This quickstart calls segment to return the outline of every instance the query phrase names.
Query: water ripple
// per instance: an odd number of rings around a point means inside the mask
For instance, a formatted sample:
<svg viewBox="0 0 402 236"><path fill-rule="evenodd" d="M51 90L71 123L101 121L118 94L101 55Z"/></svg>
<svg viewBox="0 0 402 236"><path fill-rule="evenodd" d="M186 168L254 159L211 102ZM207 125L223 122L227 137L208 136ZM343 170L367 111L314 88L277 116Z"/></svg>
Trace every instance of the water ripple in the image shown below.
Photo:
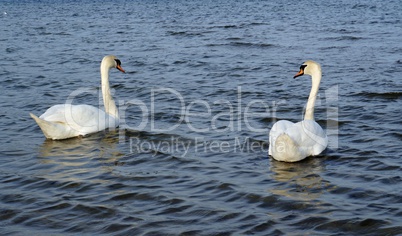
<svg viewBox="0 0 402 236"><path fill-rule="evenodd" d="M112 234L117 235L401 235L401 162L400 158L402 134L400 117L401 97L401 33L399 29L401 6L398 2L304 2L300 4L268 2L215 1L157 2L139 1L131 4L118 0L111 3L95 4L88 0L79 3L16 1L3 4L0 42L4 57L0 64L0 84L3 90L0 96L2 102L0 144L0 226L4 235ZM117 103L125 119L119 129L102 132L85 137L60 141L45 140L39 128L29 116L29 111L39 115L52 105L64 103L71 93L83 89L87 92L75 97L74 102L99 106L100 92L99 62L104 54L116 54L121 60L127 74L111 73L111 83ZM305 59L315 59L323 65L323 78L316 108L316 121L332 133L328 150L316 157L310 157L299 163L283 163L272 160L267 154L269 129L276 120L286 119L296 122L301 119L311 83L308 78L291 79ZM142 121L148 121L144 129L139 128ZM252 131L250 127L259 128L261 132ZM191 114L184 119L183 111Z"/></svg>

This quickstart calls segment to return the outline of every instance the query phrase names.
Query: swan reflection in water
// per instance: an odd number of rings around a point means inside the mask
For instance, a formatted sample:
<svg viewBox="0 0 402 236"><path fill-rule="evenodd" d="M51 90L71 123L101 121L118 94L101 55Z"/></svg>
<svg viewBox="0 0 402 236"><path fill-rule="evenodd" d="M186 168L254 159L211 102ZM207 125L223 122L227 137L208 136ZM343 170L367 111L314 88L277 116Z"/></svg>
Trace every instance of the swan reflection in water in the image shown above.
<svg viewBox="0 0 402 236"><path fill-rule="evenodd" d="M325 171L324 160L321 158L309 158L301 162L295 163L280 162L273 160L270 161L270 170L272 174L272 178L278 182L275 188L269 190L271 193L302 201L310 201L319 198L328 188L329 182L325 180L321 177L321 173Z"/></svg>
<svg viewBox="0 0 402 236"><path fill-rule="evenodd" d="M61 141L57 141L46 139L39 149L39 157L41 158L41 162L46 164L53 163L58 163L67 166L72 166L83 165L89 162L93 159L97 159L107 163L118 161L118 158L124 155L119 148L119 130L117 130L102 132L87 136L83 138L80 137L68 139Z"/></svg>
<svg viewBox="0 0 402 236"><path fill-rule="evenodd" d="M118 130L101 132L87 136L83 138L74 138L61 141L45 140L38 151L38 162L35 170L40 169L40 173L37 174L41 182L48 184L56 191L66 188L68 193L66 196L72 199L80 199L88 197L88 195L96 195L100 198L115 194L112 191L105 193L105 186L109 185L113 176L115 176L124 161L121 160L124 155L119 139L120 135Z"/></svg>

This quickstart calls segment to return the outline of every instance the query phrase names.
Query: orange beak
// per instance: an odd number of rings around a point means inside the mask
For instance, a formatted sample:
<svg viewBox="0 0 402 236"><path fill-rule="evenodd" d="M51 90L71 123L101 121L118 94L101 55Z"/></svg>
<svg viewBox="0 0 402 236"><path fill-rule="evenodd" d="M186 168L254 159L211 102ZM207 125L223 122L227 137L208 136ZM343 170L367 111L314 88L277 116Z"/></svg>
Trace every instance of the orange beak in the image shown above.
<svg viewBox="0 0 402 236"><path fill-rule="evenodd" d="M304 69L300 69L300 71L292 78L296 78L300 76L304 75Z"/></svg>
<svg viewBox="0 0 402 236"><path fill-rule="evenodd" d="M117 65L116 68L120 71L124 73L125 73L125 70L119 65Z"/></svg>

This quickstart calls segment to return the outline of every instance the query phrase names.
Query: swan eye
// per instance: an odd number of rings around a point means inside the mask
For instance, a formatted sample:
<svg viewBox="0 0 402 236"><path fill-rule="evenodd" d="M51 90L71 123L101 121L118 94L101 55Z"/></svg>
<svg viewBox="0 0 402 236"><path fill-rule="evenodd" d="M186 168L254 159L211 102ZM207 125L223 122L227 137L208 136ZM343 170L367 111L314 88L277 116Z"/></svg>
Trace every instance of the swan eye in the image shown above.
<svg viewBox="0 0 402 236"><path fill-rule="evenodd" d="M301 65L300 68L300 70L304 70L306 66L307 68L307 65Z"/></svg>
<svg viewBox="0 0 402 236"><path fill-rule="evenodd" d="M119 67L121 65L121 61L118 59L114 59L116 62Z"/></svg>

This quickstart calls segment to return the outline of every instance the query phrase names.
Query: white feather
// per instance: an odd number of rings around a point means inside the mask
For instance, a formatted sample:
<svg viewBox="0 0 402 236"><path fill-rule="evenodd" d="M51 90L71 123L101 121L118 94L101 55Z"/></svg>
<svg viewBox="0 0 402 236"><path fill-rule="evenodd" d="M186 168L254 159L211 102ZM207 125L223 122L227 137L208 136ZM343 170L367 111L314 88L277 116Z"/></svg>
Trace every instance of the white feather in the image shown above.
<svg viewBox="0 0 402 236"><path fill-rule="evenodd" d="M321 68L318 63L311 61L306 61L302 66L300 72L295 77L305 74L312 75L312 87L306 108L304 120L297 123L293 123L286 120L277 121L270 130L269 139L270 144L269 149L269 153L275 160L289 162L294 162L302 160L309 156L315 156L320 154L324 150L325 150L328 144L328 139L326 134L317 122L314 121L314 108L316 97L321 79Z"/></svg>

